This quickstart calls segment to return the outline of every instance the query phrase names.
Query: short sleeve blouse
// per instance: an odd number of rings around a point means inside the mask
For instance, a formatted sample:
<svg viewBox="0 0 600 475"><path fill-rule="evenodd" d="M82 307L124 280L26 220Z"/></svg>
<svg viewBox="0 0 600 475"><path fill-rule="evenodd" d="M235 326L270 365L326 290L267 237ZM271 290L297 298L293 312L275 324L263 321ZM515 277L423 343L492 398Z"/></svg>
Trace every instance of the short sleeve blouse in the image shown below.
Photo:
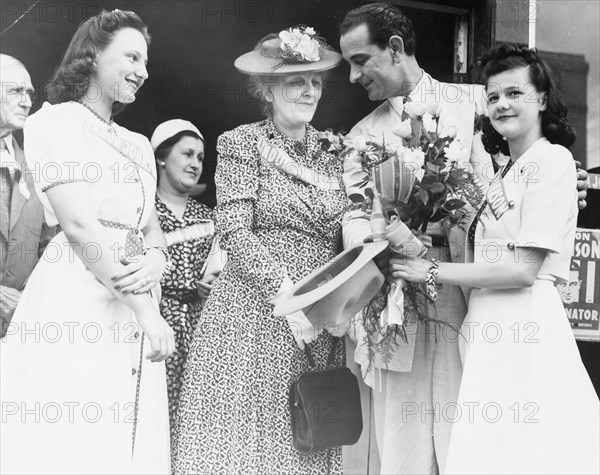
<svg viewBox="0 0 600 475"><path fill-rule="evenodd" d="M539 248L549 250L539 274L559 279L568 279L569 264L573 246L577 215L576 169L572 155L567 149L542 138L530 147L515 163L502 180L508 208L499 217L495 216L488 203L477 229L475 255L483 256L477 249L496 241L500 249ZM512 258L527 259L527 252L516 253ZM492 259L492 254L486 252L487 259Z"/></svg>
<svg viewBox="0 0 600 475"><path fill-rule="evenodd" d="M149 142L144 136L130 131L114 123L109 126L94 115L82 105L74 101L55 105L45 103L40 110L28 118L24 130L25 157L35 180L36 190L44 207L47 222L51 225L59 224L45 192L52 187L74 182L85 182L95 208L92 212L99 218L135 227L143 227L153 206L156 183L156 172L153 160L153 153Z"/></svg>

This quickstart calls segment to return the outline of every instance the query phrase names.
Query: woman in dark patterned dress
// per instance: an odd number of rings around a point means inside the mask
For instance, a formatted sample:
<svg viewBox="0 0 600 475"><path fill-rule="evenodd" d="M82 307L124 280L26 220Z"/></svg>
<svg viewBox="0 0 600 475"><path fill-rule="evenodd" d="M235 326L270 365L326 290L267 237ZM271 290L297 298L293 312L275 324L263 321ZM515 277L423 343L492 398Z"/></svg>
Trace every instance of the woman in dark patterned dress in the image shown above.
<svg viewBox="0 0 600 475"><path fill-rule="evenodd" d="M204 302L210 292L215 275L203 275L211 248L214 232L213 211L188 196L201 175L204 156L204 144L201 132L191 123L178 118L160 124L155 130L151 139L158 170L158 183L155 202L161 228L165 235L171 258L172 265L163 275L161 282L162 294L160 313L175 332L176 350L166 362L172 445L174 441L175 417L179 401L184 367L187 359L189 346Z"/></svg>
<svg viewBox="0 0 600 475"><path fill-rule="evenodd" d="M205 306L190 349L178 415L178 438L174 466L176 474L338 474L342 472L341 448L304 455L293 447L287 398L291 380L311 368L301 346L312 341L309 347L318 367L323 368L334 340L328 332L312 334L298 330L310 326L302 312L283 318L274 317L269 300L280 291L331 260L340 251L341 219L346 203L342 180L342 164L331 153L321 153L317 130L310 126L321 92L323 71L339 64L341 57L318 39L311 28L300 28L264 37L254 51L240 57L235 64L238 69L253 76L259 95L269 112L267 120L241 126L220 136L217 144L218 161L215 179L217 188L217 232L221 246L227 251L228 261ZM343 366L345 348L342 343L337 347L335 365Z"/></svg>

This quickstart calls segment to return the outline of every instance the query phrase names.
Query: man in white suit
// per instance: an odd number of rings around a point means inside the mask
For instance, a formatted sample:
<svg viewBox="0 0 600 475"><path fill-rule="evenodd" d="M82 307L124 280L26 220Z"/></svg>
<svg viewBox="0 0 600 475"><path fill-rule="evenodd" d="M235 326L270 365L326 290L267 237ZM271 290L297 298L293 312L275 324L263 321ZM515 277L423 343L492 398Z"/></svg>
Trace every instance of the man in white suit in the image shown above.
<svg viewBox="0 0 600 475"><path fill-rule="evenodd" d="M415 56L416 40L411 21L395 6L380 3L366 5L349 12L342 23L340 45L343 56L350 66L350 82L362 84L372 101L386 100L350 131L349 141L360 134L381 142L384 137L388 145L402 147L402 139L393 132L407 116L403 112L405 98L421 104L438 103L439 131L447 131L453 127L462 150L458 159L462 165L469 166L480 177L483 187L495 175L491 157L484 149L479 135L474 135L474 118L487 110L483 86L441 83L421 69ZM450 327L419 325L407 327L408 344L399 339L391 361L383 362L377 352L370 372L365 371L369 364L363 331L359 324L355 360L362 366L367 384L373 387L373 396L376 434L380 457L382 474L435 474L443 470L449 442L452 421L459 416L456 405L462 369L458 347L459 334ZM430 316L459 328L466 314L466 302L460 287L444 286L434 307L428 308ZM430 224L424 241L431 239L432 245L426 257L444 261L461 258L458 246L449 247L447 234L455 234L453 242L463 241L464 233L455 229L449 233L441 226ZM345 248L361 242L371 234L368 212L352 211L345 216L343 229ZM347 177L359 172L360 164L354 163L354 170L346 164ZM376 342L377 336L370 336Z"/></svg>

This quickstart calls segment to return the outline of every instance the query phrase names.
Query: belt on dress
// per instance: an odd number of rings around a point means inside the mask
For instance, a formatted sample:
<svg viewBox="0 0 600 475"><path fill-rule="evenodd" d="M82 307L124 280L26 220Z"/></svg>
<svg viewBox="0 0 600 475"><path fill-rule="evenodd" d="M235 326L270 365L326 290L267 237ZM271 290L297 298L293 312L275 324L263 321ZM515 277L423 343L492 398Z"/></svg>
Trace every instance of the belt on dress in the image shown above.
<svg viewBox="0 0 600 475"><path fill-rule="evenodd" d="M124 258L125 260L144 254L144 247L143 242L139 228L133 226L112 221L98 218L98 221L103 227L128 231L125 241L124 250Z"/></svg>
<svg viewBox="0 0 600 475"><path fill-rule="evenodd" d="M133 230L137 231L138 230L135 226L120 223L108 220L106 220L98 218L98 221L103 227L124 230Z"/></svg>

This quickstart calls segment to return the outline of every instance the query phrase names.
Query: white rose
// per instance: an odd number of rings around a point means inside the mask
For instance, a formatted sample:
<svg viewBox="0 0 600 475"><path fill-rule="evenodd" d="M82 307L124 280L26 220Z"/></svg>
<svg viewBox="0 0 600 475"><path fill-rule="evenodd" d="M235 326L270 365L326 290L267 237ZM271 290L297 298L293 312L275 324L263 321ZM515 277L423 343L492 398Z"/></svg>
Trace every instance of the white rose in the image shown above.
<svg viewBox="0 0 600 475"><path fill-rule="evenodd" d="M349 172L355 170L361 170L362 158L358 152L354 151L345 156L343 162L344 172Z"/></svg>
<svg viewBox="0 0 600 475"><path fill-rule="evenodd" d="M368 143L367 137L366 137L362 135L357 135L353 140L353 148L358 152L362 152L368 150L369 147L367 141Z"/></svg>
<svg viewBox="0 0 600 475"><path fill-rule="evenodd" d="M279 36L282 41L281 45L280 46L282 50L285 50L287 46L288 47L292 48L296 46L299 42L299 38L291 32L287 30L284 30L279 33Z"/></svg>
<svg viewBox="0 0 600 475"><path fill-rule="evenodd" d="M457 163L461 160L465 154L465 149L462 148L459 141L455 140L449 144L445 149L445 156L450 162Z"/></svg>
<svg viewBox="0 0 600 475"><path fill-rule="evenodd" d="M457 129L454 125L450 125L452 126L447 127L444 132L441 136L444 137L455 138L457 134Z"/></svg>
<svg viewBox="0 0 600 475"><path fill-rule="evenodd" d="M315 30L311 27L306 27L304 31L305 31L306 34L311 35L311 36L316 34Z"/></svg>
<svg viewBox="0 0 600 475"><path fill-rule="evenodd" d="M320 58L319 53L319 45L317 41L312 39L307 35L303 35L299 43L296 48L295 48L297 52L301 54L302 58L310 62L319 61Z"/></svg>
<svg viewBox="0 0 600 475"><path fill-rule="evenodd" d="M441 103L439 102L427 102L425 106L428 112L434 117L439 117L441 112Z"/></svg>
<svg viewBox="0 0 600 475"><path fill-rule="evenodd" d="M418 102L412 101L404 104L404 110L411 118L415 118L420 117L426 112L425 106Z"/></svg>
<svg viewBox="0 0 600 475"><path fill-rule="evenodd" d="M411 123L410 119L405 119L407 120L402 121L399 126L395 129L394 128L393 133L400 137L404 139L408 138L412 134L412 130Z"/></svg>
<svg viewBox="0 0 600 475"><path fill-rule="evenodd" d="M420 149L405 149L404 152L403 158L407 166L412 169L415 173L423 166L425 159L425 153Z"/></svg>

